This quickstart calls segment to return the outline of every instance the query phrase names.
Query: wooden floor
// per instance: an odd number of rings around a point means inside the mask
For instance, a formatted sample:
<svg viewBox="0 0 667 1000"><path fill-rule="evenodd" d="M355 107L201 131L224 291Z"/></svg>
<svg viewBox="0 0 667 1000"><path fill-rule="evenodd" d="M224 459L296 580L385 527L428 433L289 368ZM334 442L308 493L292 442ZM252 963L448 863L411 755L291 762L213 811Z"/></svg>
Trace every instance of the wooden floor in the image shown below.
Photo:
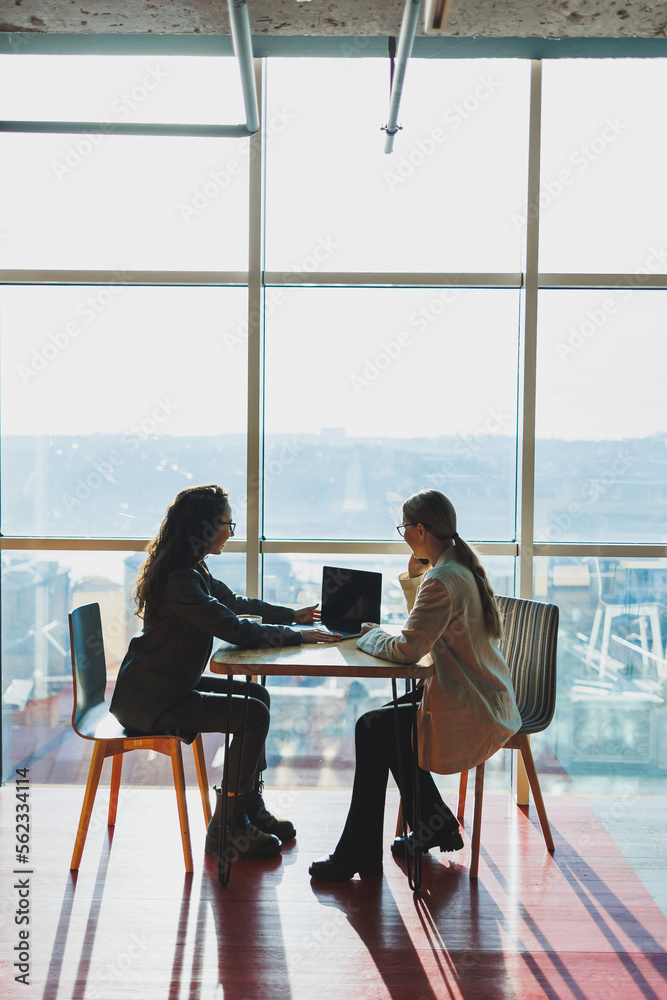
<svg viewBox="0 0 667 1000"><path fill-rule="evenodd" d="M518 810L503 792L486 795L482 855L478 884L469 882L467 847L456 855L427 856L421 892L412 896L400 865L386 851L384 876L329 886L311 883L307 871L310 860L334 848L348 803L348 792L311 790L267 794L268 801L296 821L299 839L272 862L237 862L228 888L219 887L214 864L203 856L204 823L196 792L188 793L196 873L184 874L172 789L130 788L121 795L116 831L108 834L105 815L108 789L101 789L79 873L70 875L69 865L82 788L32 786L31 865L14 876L15 790L13 784L0 789L0 825L3 847L0 955L3 999L86 1000L330 1000L534 1000L665 1000L667 996L667 920L600 824L585 797L547 798L556 844L556 854L548 856L533 811ZM14 923L19 880L30 879L30 986L14 982L13 955L20 927ZM388 844L395 819L395 796L390 792L386 831Z"/></svg>

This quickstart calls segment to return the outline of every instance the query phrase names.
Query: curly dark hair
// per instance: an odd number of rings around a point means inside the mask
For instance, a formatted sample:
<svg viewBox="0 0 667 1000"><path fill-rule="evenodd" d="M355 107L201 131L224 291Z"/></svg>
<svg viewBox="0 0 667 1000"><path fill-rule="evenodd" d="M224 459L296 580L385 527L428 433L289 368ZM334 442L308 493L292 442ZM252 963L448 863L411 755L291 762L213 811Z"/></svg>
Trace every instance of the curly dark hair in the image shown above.
<svg viewBox="0 0 667 1000"><path fill-rule="evenodd" d="M135 598L138 616L144 619L148 610L153 617L159 609L163 590L170 572L177 568L196 566L201 563L210 550L211 544L230 505L228 493L218 485L209 484L201 486L187 488L179 493L169 507L156 536L147 546L148 557L141 568L135 587Z"/></svg>

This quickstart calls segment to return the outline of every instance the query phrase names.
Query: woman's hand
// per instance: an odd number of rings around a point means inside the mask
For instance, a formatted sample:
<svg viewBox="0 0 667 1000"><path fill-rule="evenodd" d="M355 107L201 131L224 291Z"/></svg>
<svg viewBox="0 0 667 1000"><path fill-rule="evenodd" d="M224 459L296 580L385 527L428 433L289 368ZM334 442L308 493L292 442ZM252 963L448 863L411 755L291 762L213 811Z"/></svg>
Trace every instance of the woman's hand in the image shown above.
<svg viewBox="0 0 667 1000"><path fill-rule="evenodd" d="M362 636L372 629L379 626L374 623L366 622L361 625L360 631Z"/></svg>
<svg viewBox="0 0 667 1000"><path fill-rule="evenodd" d="M301 638L303 643L317 643L319 642L330 643L343 639L340 634L323 629L301 630Z"/></svg>
<svg viewBox="0 0 667 1000"><path fill-rule="evenodd" d="M432 568L430 562L424 563L412 554L411 553L408 566L408 576L411 578L422 576L428 569Z"/></svg>
<svg viewBox="0 0 667 1000"><path fill-rule="evenodd" d="M318 609L318 604L306 607L296 610L294 613L293 622L299 624L311 624L315 621L319 621L321 617L321 613Z"/></svg>

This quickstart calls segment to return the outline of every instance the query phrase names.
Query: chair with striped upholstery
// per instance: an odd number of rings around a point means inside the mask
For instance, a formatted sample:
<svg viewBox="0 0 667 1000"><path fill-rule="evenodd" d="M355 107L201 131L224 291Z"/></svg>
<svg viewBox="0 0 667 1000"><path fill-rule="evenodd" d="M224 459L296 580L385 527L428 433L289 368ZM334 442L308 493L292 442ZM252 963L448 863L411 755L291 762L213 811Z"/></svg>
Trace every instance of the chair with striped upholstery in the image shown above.
<svg viewBox="0 0 667 1000"><path fill-rule="evenodd" d="M496 597L503 619L503 637L499 646L511 672L522 723L521 729L506 744L505 749L519 749L525 766L547 850L553 853L554 845L530 746L529 735L546 730L554 715L556 692L556 656L559 610L556 606L528 600L506 597ZM475 768L475 794L471 849L470 878L476 878L478 872L485 763ZM463 822L468 775L467 771L461 773L459 790L458 819Z"/></svg>

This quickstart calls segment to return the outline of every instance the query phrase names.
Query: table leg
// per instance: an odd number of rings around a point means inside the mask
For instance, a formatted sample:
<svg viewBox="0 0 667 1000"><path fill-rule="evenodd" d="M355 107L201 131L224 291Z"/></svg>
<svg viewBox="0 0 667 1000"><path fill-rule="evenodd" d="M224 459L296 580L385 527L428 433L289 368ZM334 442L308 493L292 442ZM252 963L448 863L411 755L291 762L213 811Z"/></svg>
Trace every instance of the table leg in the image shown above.
<svg viewBox="0 0 667 1000"><path fill-rule="evenodd" d="M406 867L409 886L413 891L417 891L421 885L422 874L421 861L421 849L411 850L406 825L406 804L404 800L404 768L399 727L399 711L397 693L396 680L392 677L392 693L394 705L394 714L400 795L402 804L402 835L404 839L406 855ZM420 827L420 791L416 717L417 719L417 691L416 682L411 680L411 694L413 742L414 753L413 758L414 763L413 786L413 843L417 840L414 831Z"/></svg>
<svg viewBox="0 0 667 1000"><path fill-rule="evenodd" d="M233 674L228 675L227 723L225 735L225 753L223 769L223 783L222 791L223 799L221 811L218 865L218 879L221 885L226 886L230 880L233 851L232 839L229 831L234 829L236 820L240 771L243 752L243 747L247 718L248 701L250 688L250 675L246 676L246 684L244 696L244 708L241 728L237 736L240 742L238 761L235 779L231 824L227 823L230 782L229 750L230 746L231 717L233 690Z"/></svg>
<svg viewBox="0 0 667 1000"><path fill-rule="evenodd" d="M413 810L415 829L419 829L421 825L421 812L420 789L418 732L417 725L418 697L418 687L415 678L406 683L411 687L413 757L414 761L413 784ZM413 883L410 887L416 892L420 887L422 879L422 849L417 849L414 856L414 866Z"/></svg>

